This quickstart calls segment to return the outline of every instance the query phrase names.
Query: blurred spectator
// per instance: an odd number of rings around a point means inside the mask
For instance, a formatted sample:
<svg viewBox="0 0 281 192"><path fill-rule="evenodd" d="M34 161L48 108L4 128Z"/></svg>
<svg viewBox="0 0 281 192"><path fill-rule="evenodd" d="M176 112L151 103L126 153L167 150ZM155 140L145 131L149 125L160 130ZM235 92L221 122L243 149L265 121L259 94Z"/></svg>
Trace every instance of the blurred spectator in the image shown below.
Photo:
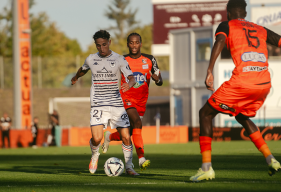
<svg viewBox="0 0 281 192"><path fill-rule="evenodd" d="M11 123L12 121L10 117L9 118L7 113L4 113L0 120L0 127L2 131L2 148L5 148L5 136L8 140L8 146L10 149L10 138L9 134L10 134Z"/></svg>
<svg viewBox="0 0 281 192"><path fill-rule="evenodd" d="M38 117L34 117L31 129L33 139L33 143L32 141L31 145L33 148L37 148L37 140L38 128L38 124L39 120Z"/></svg>
<svg viewBox="0 0 281 192"><path fill-rule="evenodd" d="M52 114L50 116L50 123L52 126L51 132L52 138L50 146L51 145L56 146L55 135L55 127L59 125L59 116L57 111L55 109Z"/></svg>

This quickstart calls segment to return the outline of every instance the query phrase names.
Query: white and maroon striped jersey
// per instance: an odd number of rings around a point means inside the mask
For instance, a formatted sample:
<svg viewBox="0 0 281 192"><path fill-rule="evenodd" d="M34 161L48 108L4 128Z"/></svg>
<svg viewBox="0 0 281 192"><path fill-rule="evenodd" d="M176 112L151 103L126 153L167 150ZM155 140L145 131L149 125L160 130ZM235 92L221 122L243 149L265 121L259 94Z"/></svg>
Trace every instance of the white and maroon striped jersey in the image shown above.
<svg viewBox="0 0 281 192"><path fill-rule="evenodd" d="M94 107L110 106L117 107L123 107L123 103L120 95L119 88L119 84L121 77L121 71L126 78L133 74L127 62L124 57L112 51L110 55L106 57L101 57L98 53L89 55L86 59L82 67L82 70L91 70L92 74L92 82L90 98L91 98L91 106Z"/></svg>

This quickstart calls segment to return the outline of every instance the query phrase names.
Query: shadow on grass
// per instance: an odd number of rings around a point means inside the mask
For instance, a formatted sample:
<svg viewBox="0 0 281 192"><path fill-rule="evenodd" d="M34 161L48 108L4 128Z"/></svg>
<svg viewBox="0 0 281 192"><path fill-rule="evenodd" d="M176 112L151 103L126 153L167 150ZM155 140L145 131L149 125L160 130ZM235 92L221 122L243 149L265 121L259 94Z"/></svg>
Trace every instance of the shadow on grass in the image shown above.
<svg viewBox="0 0 281 192"><path fill-rule="evenodd" d="M40 174L71 174L75 175L82 174L88 174L88 164L90 160L90 155L1 155L0 171L13 172L18 172ZM151 154L146 157L151 160L151 165L147 171L141 172L142 177L156 177L171 176L168 174L163 174L163 172L170 173L171 175L178 174L191 170L195 173L197 169L201 166L201 155L173 155L161 154L151 155ZM268 170L262 155L257 156L221 155L212 155L213 166L216 171L222 170L237 171L256 171L257 167L261 170ZM103 165L108 158L114 156L123 160L122 152L121 154L101 154L99 160L99 167L95 175L104 175ZM138 160L134 155L135 170L139 172L138 167ZM276 156L277 159L281 160L281 156Z"/></svg>

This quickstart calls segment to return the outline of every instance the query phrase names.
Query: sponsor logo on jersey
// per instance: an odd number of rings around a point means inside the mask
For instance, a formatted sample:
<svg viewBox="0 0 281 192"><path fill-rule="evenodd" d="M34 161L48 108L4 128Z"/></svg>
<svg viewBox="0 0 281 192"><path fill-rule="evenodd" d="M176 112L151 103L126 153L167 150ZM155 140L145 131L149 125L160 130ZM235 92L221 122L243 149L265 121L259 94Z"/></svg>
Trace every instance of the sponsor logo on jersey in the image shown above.
<svg viewBox="0 0 281 192"><path fill-rule="evenodd" d="M220 102L219 107L225 110L229 110L229 111L233 112L237 111L235 109L228 106L222 103L221 104Z"/></svg>
<svg viewBox="0 0 281 192"><path fill-rule="evenodd" d="M99 65L96 61L93 65Z"/></svg>
<svg viewBox="0 0 281 192"><path fill-rule="evenodd" d="M138 72L133 72L134 78L135 76L136 84L132 87L137 88L138 88L143 85L145 84L143 83L147 81L146 80L147 74L143 75L142 73Z"/></svg>
<svg viewBox="0 0 281 192"><path fill-rule="evenodd" d="M94 61L102 61L102 59L94 59Z"/></svg>
<svg viewBox="0 0 281 192"><path fill-rule="evenodd" d="M142 69L148 69L148 64L144 65L142 65Z"/></svg>
<svg viewBox="0 0 281 192"><path fill-rule="evenodd" d="M111 78L116 77L116 74L93 74L94 78L95 79L100 80L104 80L102 79L98 79L101 78L105 78L106 79L110 77Z"/></svg>
<svg viewBox="0 0 281 192"><path fill-rule="evenodd" d="M142 61L145 65L147 62L147 60L146 59L142 59Z"/></svg>
<svg viewBox="0 0 281 192"><path fill-rule="evenodd" d="M246 52L244 53L243 53L241 57L242 61L247 62L251 61L254 62L263 62L263 63L267 61L266 57L263 53L251 52Z"/></svg>
<svg viewBox="0 0 281 192"><path fill-rule="evenodd" d="M112 73L112 71L111 70L107 70L104 66L101 70L97 70L97 73Z"/></svg>
<svg viewBox="0 0 281 192"><path fill-rule="evenodd" d="M243 67L243 72L249 72L253 71L260 72L268 69L267 68L266 66L262 67L258 66L245 66L247 67Z"/></svg>
<svg viewBox="0 0 281 192"><path fill-rule="evenodd" d="M112 68L116 66L116 62L115 61L111 61L110 63L110 67L112 67Z"/></svg>

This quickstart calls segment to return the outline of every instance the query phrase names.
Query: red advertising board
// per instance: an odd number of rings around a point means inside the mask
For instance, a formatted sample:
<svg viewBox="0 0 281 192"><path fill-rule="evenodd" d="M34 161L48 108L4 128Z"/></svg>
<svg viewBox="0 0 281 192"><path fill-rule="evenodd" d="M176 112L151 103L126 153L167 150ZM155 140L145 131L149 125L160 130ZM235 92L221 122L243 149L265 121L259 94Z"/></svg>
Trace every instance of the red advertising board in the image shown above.
<svg viewBox="0 0 281 192"><path fill-rule="evenodd" d="M227 20L227 16L226 5L228 1L221 1L217 2L216 1L212 2L188 3L181 3L159 4L153 4L154 17L153 32L153 36L154 44L165 44L169 43L168 38L168 34L169 30L175 29L195 27L199 27L210 26Z"/></svg>

